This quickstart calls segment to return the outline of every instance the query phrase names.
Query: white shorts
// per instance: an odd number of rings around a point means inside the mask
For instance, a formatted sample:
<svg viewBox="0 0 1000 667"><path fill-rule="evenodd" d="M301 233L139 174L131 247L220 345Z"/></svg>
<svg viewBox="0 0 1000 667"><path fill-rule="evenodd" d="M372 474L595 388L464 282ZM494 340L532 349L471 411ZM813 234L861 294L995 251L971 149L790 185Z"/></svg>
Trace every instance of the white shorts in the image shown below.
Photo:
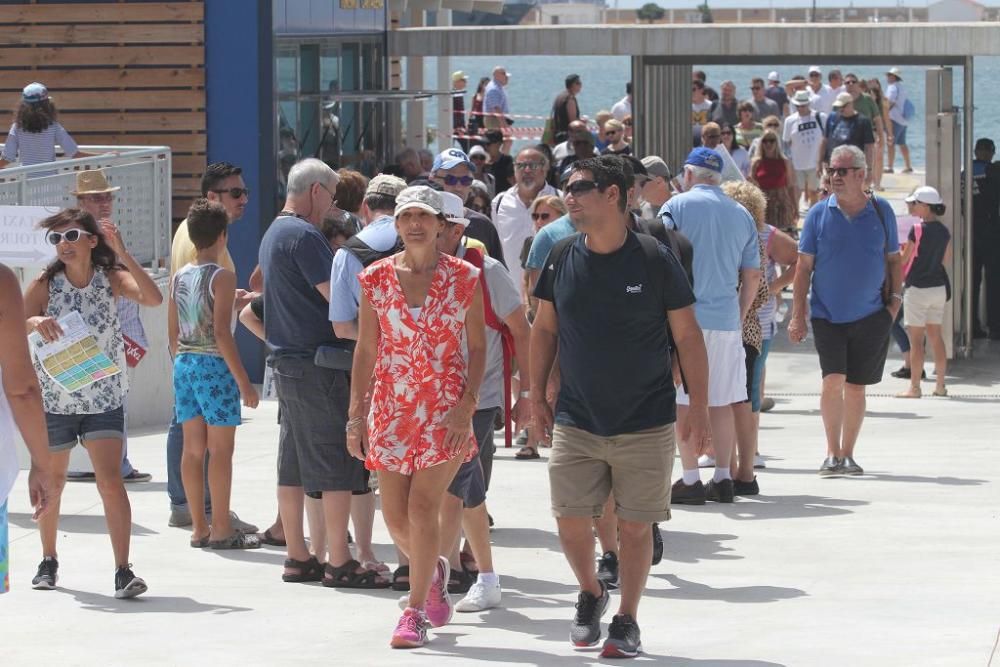
<svg viewBox="0 0 1000 667"><path fill-rule="evenodd" d="M945 286L926 288L908 287L904 292L904 325L923 328L928 324L935 325L942 325L947 295Z"/></svg>
<svg viewBox="0 0 1000 667"><path fill-rule="evenodd" d="M728 331L704 330L703 334L706 346L709 366L709 392L708 401L709 407L720 407L748 401L745 353L741 331ZM689 405L689 398L682 385L677 388L677 405Z"/></svg>
<svg viewBox="0 0 1000 667"><path fill-rule="evenodd" d="M795 170L796 175L797 185L800 190L818 190L819 183L817 174L815 169L808 169L804 170Z"/></svg>

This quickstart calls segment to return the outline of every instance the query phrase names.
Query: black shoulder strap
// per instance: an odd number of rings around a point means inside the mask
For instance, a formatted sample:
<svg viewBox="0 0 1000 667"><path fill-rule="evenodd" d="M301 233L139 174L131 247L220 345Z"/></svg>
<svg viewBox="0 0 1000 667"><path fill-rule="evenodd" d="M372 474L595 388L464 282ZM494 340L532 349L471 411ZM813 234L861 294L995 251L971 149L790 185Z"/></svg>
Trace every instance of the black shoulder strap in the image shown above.
<svg viewBox="0 0 1000 667"><path fill-rule="evenodd" d="M554 270L558 269L565 257L569 249L579 236L579 233L575 233L556 242L553 246L549 253L546 264Z"/></svg>
<svg viewBox="0 0 1000 667"><path fill-rule="evenodd" d="M681 265L687 276L689 282L693 287L693 248L691 244L681 232L675 229L667 228L661 219L643 219L639 221L639 230L649 235L665 245L670 250Z"/></svg>
<svg viewBox="0 0 1000 667"><path fill-rule="evenodd" d="M889 246L889 236L888 227L883 213L880 207L880 198L876 195L872 195L870 200L881 223L884 233L885 240L884 243L884 249L886 254L890 253Z"/></svg>
<svg viewBox="0 0 1000 667"><path fill-rule="evenodd" d="M820 130L825 133L825 129L824 129L821 116L821 112L817 111L815 113L815 119Z"/></svg>
<svg viewBox="0 0 1000 667"><path fill-rule="evenodd" d="M396 241L392 247L384 251L379 251L375 250L356 235L348 239L343 246L354 255L361 263L365 267L379 260L393 255L399 252L403 249L403 244L401 239L397 236Z"/></svg>

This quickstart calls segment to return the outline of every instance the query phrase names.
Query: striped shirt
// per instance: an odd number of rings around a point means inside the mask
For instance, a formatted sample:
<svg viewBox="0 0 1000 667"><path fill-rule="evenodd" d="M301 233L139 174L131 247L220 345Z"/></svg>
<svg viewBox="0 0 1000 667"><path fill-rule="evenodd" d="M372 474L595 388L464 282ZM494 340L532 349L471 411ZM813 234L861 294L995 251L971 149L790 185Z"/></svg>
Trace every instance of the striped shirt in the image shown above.
<svg viewBox="0 0 1000 667"><path fill-rule="evenodd" d="M65 154L71 157L79 151L77 144L65 129L58 123L54 123L44 130L36 133L19 130L15 122L10 128L2 154L3 159L9 162L20 162L21 166L28 166L55 161L55 148L57 144L62 147Z"/></svg>
<svg viewBox="0 0 1000 667"><path fill-rule="evenodd" d="M775 325L777 306L777 300L775 295L771 295L767 301L757 312L763 335L764 340L771 339L775 332ZM766 265L763 279L769 285L777 278L776 263L770 253L770 243L775 227L766 224L766 230L758 232L765 249L765 257Z"/></svg>
<svg viewBox="0 0 1000 667"><path fill-rule="evenodd" d="M494 79L487 85L484 95L483 111L487 114L495 113L495 108L500 108L501 112L505 114L510 114L508 100L506 92L501 84Z"/></svg>

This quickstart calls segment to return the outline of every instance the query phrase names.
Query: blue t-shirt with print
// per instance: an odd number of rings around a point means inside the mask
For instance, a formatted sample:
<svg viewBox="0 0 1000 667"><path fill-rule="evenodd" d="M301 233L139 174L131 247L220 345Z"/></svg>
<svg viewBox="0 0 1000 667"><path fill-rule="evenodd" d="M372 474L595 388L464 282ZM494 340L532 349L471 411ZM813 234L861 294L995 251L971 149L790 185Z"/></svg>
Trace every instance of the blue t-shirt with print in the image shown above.
<svg viewBox="0 0 1000 667"><path fill-rule="evenodd" d="M812 317L836 323L848 323L862 319L883 308L882 287L885 277L886 254L898 253L899 247L896 219L891 206L884 200L877 200L882 216L881 220L870 200L861 212L852 218L848 218L837 205L837 197L833 196L813 206L807 215L799 240L800 252L814 257L810 304Z"/></svg>
<svg viewBox="0 0 1000 667"><path fill-rule="evenodd" d="M553 246L559 241L577 232L568 215L564 215L541 228L536 234L533 239L525 265L525 269L536 270L541 270Z"/></svg>

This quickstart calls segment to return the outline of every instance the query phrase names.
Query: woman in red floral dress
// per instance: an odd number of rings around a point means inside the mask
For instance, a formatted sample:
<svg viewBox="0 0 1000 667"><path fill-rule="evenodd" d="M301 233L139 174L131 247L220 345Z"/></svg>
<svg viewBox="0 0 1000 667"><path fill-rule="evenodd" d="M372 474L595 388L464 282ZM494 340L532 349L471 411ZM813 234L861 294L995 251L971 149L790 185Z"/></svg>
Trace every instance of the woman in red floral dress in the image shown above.
<svg viewBox="0 0 1000 667"><path fill-rule="evenodd" d="M450 568L446 558L440 557L439 508L446 490L461 463L477 453L471 424L485 367L485 323L478 268L438 251L435 242L444 225L442 197L430 187L416 186L399 193L395 213L397 230L406 248L400 253L372 264L359 275L362 292L359 314L359 335L353 363L351 398L346 443L351 455L366 461L367 468L379 471L383 515L395 543L410 559L410 592L408 604L392 637L391 645L398 648L420 647L426 642L427 625L442 626L451 619L452 605L446 589ZM467 342L468 364L463 353L463 339ZM370 391L371 405L365 403Z"/></svg>

